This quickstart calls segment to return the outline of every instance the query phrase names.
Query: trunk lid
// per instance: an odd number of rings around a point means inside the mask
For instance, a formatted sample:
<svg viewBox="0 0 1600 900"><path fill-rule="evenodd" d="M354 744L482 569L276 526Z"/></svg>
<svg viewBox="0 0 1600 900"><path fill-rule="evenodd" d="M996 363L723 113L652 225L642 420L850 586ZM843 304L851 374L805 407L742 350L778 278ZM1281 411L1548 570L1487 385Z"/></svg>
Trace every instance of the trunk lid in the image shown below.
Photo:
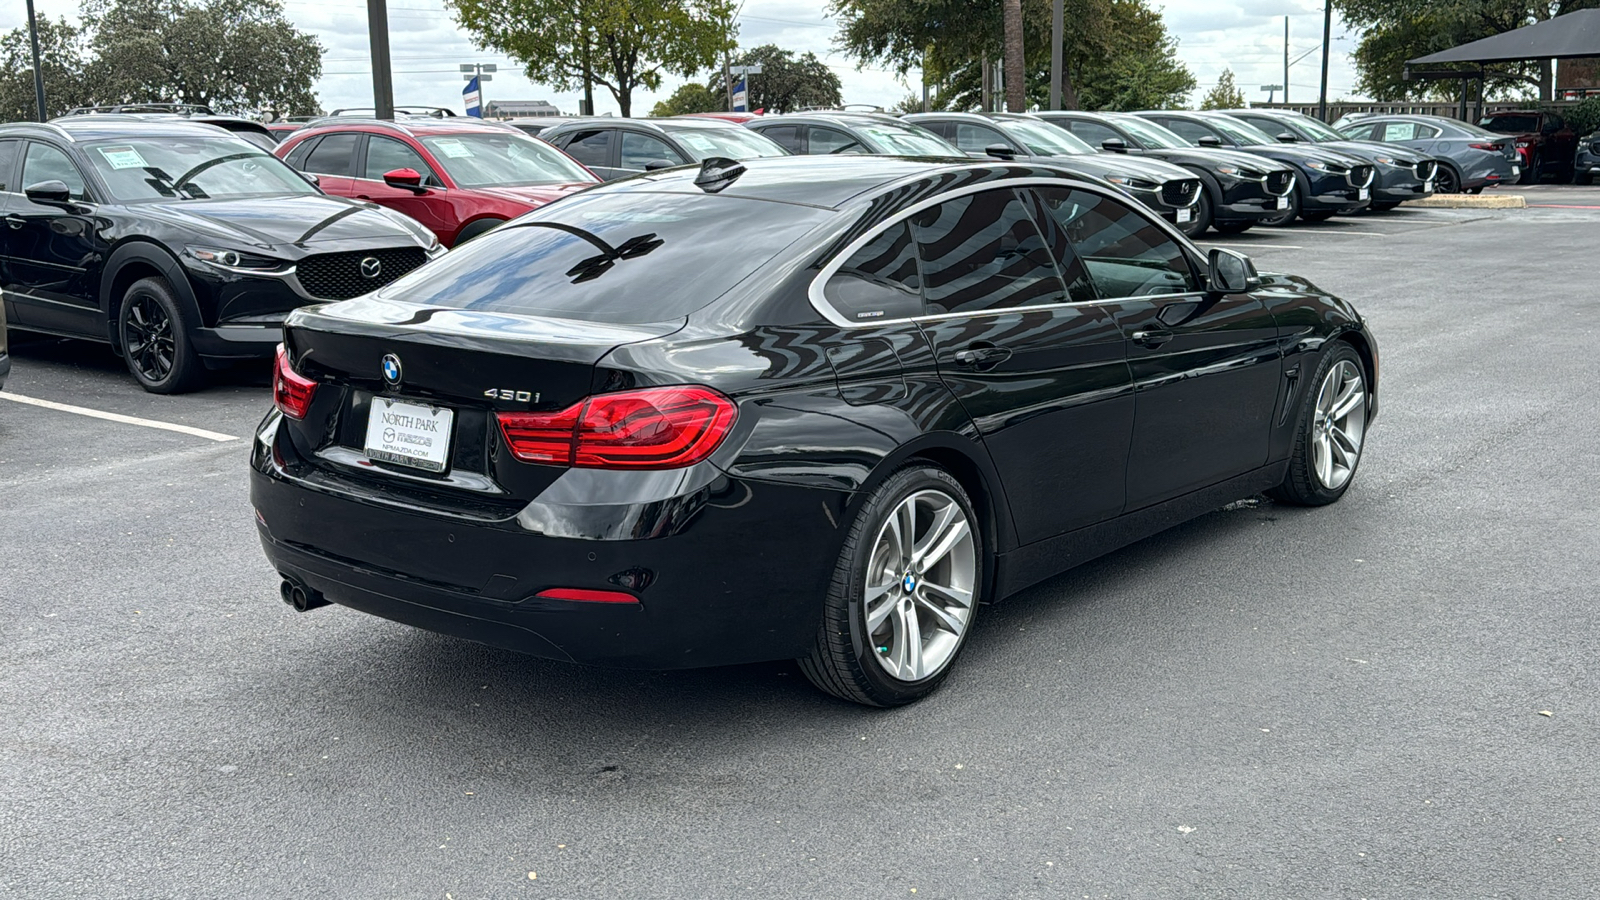
<svg viewBox="0 0 1600 900"><path fill-rule="evenodd" d="M445 512L499 518L513 515L565 470L559 467L517 461L503 444L496 412L564 410L593 393L611 375L597 364L619 345L663 337L681 329L684 320L628 325L437 307L368 297L296 311L285 324L285 343L295 371L319 383L309 412L303 420L283 419L303 462L324 477L346 481L348 489L407 495L408 502ZM414 407L449 410L440 472L370 456L368 428L377 402L384 412L415 413ZM408 405L395 408L382 400Z"/></svg>

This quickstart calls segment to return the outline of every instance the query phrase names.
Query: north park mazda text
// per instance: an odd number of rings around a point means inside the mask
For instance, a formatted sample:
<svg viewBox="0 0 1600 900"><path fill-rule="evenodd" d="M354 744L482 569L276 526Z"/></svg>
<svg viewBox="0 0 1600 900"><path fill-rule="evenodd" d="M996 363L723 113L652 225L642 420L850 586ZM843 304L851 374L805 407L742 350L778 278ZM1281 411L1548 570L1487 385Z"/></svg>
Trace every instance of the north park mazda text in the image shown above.
<svg viewBox="0 0 1600 900"><path fill-rule="evenodd" d="M298 310L288 318L275 378L275 406L255 434L250 489L260 537L288 602L303 611L333 602L408 624L559 660L642 668L690 667L792 658L821 690L864 705L893 706L923 698L949 674L982 607L1068 568L1258 491L1295 505L1332 504L1351 486L1377 406L1378 358L1374 339L1353 307L1296 276L1259 275L1246 257L1219 248L1205 257L1171 225L1112 186L1047 165L994 161L818 156L705 162L613 182L536 209L364 298Z"/></svg>

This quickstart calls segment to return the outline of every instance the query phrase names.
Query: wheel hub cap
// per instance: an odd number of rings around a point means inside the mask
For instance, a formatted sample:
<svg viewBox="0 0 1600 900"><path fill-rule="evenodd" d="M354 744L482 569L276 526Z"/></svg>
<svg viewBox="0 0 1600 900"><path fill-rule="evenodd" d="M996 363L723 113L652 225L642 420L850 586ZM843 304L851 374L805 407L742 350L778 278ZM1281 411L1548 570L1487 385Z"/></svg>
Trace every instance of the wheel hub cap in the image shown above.
<svg viewBox="0 0 1600 900"><path fill-rule="evenodd" d="M942 672L958 650L972 616L977 574L977 547L970 523L959 502L941 490L919 491L901 502L883 525L873 546L863 592L865 624L878 663L893 679L916 682Z"/></svg>
<svg viewBox="0 0 1600 900"><path fill-rule="evenodd" d="M1311 439L1313 471L1323 488L1333 490L1343 487L1353 474L1360 457L1366 420L1367 397L1360 368L1349 360L1342 360L1327 373L1316 397Z"/></svg>

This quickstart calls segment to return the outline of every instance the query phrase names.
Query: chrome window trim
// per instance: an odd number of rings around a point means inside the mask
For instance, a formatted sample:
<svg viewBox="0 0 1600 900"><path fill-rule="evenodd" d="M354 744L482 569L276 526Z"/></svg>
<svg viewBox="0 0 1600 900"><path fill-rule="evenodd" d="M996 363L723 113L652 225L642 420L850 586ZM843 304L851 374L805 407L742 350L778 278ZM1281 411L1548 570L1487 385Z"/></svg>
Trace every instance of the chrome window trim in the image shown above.
<svg viewBox="0 0 1600 900"><path fill-rule="evenodd" d="M844 328L868 328L888 325L1072 308L1088 307L1128 302L1202 296L1206 293L1204 289L1163 294L1138 295L1073 302L1048 303L970 311L962 311L860 321L847 319L826 300L824 289L826 284L855 252L888 229L905 222L920 211L946 201L982 191L1033 186L1055 187L1084 191L1117 201L1152 223L1190 255L1191 268L1195 258L1203 256L1187 237L1164 219L1139 203L1090 183L1075 181L1068 178L1026 177L966 186L941 193L901 210L860 235L831 258L808 285L808 299L813 308L831 323Z"/></svg>

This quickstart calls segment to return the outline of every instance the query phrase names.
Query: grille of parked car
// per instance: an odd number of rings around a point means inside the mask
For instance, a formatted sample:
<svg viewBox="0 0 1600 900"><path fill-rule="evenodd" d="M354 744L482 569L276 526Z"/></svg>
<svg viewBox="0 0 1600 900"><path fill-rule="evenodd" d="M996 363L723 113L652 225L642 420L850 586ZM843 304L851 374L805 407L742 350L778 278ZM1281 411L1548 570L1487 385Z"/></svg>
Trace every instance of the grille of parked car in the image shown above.
<svg viewBox="0 0 1600 900"><path fill-rule="evenodd" d="M1374 167L1370 165L1358 165L1350 168L1346 176L1349 183L1357 188L1369 186L1374 176Z"/></svg>
<svg viewBox="0 0 1600 900"><path fill-rule="evenodd" d="M423 264L428 257L422 249L413 247L321 254L308 257L297 264L296 273L301 284L308 294L318 299L341 300L363 295L382 287Z"/></svg>
<svg viewBox="0 0 1600 900"><path fill-rule="evenodd" d="M1600 141L1597 141L1591 144L1591 151L1597 154L1600 154Z"/></svg>
<svg viewBox="0 0 1600 900"><path fill-rule="evenodd" d="M1201 182L1197 179L1175 179L1163 183L1161 189L1161 198L1163 203L1169 206L1177 208L1188 207L1197 200Z"/></svg>
<svg viewBox="0 0 1600 900"><path fill-rule="evenodd" d="M1293 186L1293 173L1289 171L1276 171L1268 174L1265 183L1268 190L1275 194L1284 194Z"/></svg>
<svg viewBox="0 0 1600 900"><path fill-rule="evenodd" d="M1420 161L1415 164L1415 172L1418 178L1424 181L1432 180L1435 176L1437 171L1437 161L1429 159Z"/></svg>

